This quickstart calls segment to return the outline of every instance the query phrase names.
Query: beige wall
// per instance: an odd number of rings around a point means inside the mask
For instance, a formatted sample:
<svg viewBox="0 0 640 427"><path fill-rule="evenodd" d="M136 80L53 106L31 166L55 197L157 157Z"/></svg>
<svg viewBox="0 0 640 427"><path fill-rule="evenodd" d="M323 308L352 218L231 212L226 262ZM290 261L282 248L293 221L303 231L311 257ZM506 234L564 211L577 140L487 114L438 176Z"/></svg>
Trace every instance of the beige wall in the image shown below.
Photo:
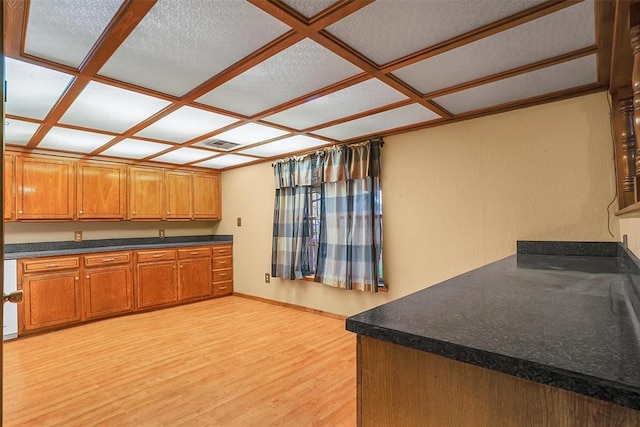
<svg viewBox="0 0 640 427"><path fill-rule="evenodd" d="M200 235L213 233L214 222L138 222L125 221L121 222L71 222L49 223L5 223L5 244L16 243L47 242L73 240L74 231L82 231L84 240L145 237L158 237L159 229L164 229L167 237L172 236Z"/></svg>
<svg viewBox="0 0 640 427"><path fill-rule="evenodd" d="M608 241L618 239L618 220L613 216L610 221L613 237L608 232L607 207L615 192L608 104L605 92L387 138L382 150L384 218L385 274L390 287L389 293L373 295L346 291L308 282L273 279L270 284L264 284L264 273L270 272L270 262L274 187L271 164L262 164L223 172L223 220L213 227L217 233L234 235L234 287L239 292L343 315L350 315L426 287L479 266L515 253L515 241L519 239ZM236 227L236 217L242 217L242 227Z"/></svg>

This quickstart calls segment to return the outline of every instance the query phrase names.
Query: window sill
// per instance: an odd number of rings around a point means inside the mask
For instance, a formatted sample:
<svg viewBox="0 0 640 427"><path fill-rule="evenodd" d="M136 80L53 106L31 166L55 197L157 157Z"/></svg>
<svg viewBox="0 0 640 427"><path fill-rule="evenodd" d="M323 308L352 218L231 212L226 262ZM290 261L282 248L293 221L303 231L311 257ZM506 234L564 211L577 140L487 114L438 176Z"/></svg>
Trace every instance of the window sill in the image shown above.
<svg viewBox="0 0 640 427"><path fill-rule="evenodd" d="M388 287L385 285L386 286L378 287L378 292L382 292L387 293L388 291ZM298 279L301 280L316 283L312 277L303 277L302 279Z"/></svg>
<svg viewBox="0 0 640 427"><path fill-rule="evenodd" d="M615 212L616 217L617 216L633 216L640 215L640 202L636 202L636 203L630 205L626 207ZM634 215L627 215L629 214L636 214Z"/></svg>

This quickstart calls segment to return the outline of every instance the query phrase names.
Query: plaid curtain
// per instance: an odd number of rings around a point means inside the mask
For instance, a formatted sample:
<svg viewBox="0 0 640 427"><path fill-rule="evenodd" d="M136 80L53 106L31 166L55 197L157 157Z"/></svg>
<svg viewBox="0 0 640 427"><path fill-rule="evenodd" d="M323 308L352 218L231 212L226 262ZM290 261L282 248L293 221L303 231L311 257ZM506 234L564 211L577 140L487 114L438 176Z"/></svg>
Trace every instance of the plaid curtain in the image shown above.
<svg viewBox="0 0 640 427"><path fill-rule="evenodd" d="M272 276L290 279L298 279L312 274L315 281L340 288L377 292L381 273L379 269L382 252L382 219L380 169L380 142L367 142L346 147L333 147L303 158L282 159L274 164L274 174L276 181L276 194L274 208L273 244L272 257ZM316 253L310 255L311 242L309 217L310 192L313 186L320 184L321 192L319 242ZM317 264L314 269L313 261L317 255Z"/></svg>

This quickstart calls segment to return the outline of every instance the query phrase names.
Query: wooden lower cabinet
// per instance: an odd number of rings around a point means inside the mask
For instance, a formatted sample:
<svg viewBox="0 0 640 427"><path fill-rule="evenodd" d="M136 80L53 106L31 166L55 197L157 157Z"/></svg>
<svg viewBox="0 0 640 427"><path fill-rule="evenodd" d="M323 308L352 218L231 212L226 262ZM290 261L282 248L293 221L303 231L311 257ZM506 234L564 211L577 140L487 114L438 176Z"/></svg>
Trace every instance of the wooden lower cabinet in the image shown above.
<svg viewBox="0 0 640 427"><path fill-rule="evenodd" d="M20 288L24 291L24 302L19 305L19 332L28 332L78 322L82 319L81 300L80 272L76 270L45 274L26 275L22 277Z"/></svg>
<svg viewBox="0 0 640 427"><path fill-rule="evenodd" d="M24 290L24 302L18 305L19 335L76 324L84 321L187 302L232 294L233 288L232 245L167 249L109 252L92 254L24 259L18 261L19 289Z"/></svg>

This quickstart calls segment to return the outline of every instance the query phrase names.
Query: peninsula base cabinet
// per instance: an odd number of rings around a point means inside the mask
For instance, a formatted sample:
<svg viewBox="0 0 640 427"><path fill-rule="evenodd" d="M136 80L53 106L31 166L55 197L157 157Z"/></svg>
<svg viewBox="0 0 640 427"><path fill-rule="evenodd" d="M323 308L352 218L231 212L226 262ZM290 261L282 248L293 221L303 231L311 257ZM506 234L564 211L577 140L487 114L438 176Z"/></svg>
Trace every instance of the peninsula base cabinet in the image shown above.
<svg viewBox="0 0 640 427"><path fill-rule="evenodd" d="M24 290L24 302L18 305L18 336L76 324L86 321L160 308L231 294L233 289L231 256L232 245L111 252L70 256L33 258L18 260L18 289Z"/></svg>
<svg viewBox="0 0 640 427"><path fill-rule="evenodd" d="M551 426L596 427L640 426L640 411L593 398L581 394L527 380L411 348L365 336L357 335L357 426L436 426L440 427L467 426Z"/></svg>

